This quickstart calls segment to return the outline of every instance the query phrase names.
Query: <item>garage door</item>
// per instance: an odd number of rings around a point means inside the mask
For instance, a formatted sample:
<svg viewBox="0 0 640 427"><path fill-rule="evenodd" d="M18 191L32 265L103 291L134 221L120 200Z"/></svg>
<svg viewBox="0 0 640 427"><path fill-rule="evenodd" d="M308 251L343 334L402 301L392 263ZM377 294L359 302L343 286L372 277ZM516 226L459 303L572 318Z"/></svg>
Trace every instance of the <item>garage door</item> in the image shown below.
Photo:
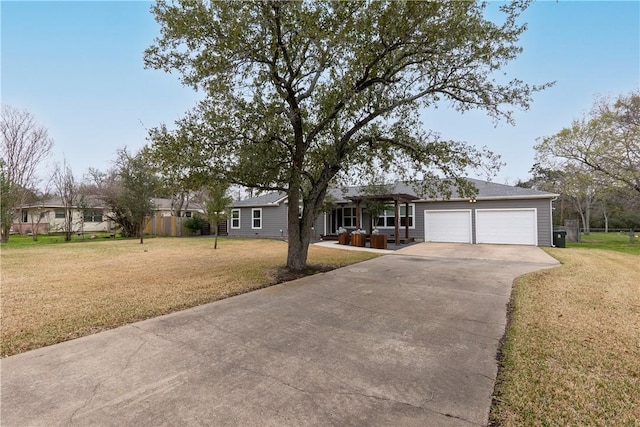
<svg viewBox="0 0 640 427"><path fill-rule="evenodd" d="M439 242L472 243L471 230L471 210L446 210L430 211L428 210L424 212L425 218L425 241Z"/></svg>
<svg viewBox="0 0 640 427"><path fill-rule="evenodd" d="M537 245L537 213L536 209L489 209L485 210L479 209L476 212L476 243L536 245Z"/></svg>

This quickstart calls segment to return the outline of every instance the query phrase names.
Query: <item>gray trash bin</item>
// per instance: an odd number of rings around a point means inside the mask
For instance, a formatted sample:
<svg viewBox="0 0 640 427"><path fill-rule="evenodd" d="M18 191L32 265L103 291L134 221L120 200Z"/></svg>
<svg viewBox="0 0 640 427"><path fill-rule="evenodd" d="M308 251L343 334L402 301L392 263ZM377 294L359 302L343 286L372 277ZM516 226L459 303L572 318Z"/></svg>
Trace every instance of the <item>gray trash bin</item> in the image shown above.
<svg viewBox="0 0 640 427"><path fill-rule="evenodd" d="M566 238L567 232L564 230L555 230L553 233L553 245L556 247L562 248L566 248Z"/></svg>

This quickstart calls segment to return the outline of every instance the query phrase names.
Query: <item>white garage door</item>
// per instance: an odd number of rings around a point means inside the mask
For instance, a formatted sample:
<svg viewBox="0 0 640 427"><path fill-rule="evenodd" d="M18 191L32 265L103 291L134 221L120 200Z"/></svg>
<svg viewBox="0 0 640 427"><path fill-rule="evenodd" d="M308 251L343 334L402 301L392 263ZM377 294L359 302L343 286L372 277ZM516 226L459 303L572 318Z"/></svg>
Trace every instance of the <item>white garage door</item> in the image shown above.
<svg viewBox="0 0 640 427"><path fill-rule="evenodd" d="M445 210L431 211L427 210L424 212L425 218L425 242L440 242L472 243L471 231L472 227L471 223L471 210Z"/></svg>
<svg viewBox="0 0 640 427"><path fill-rule="evenodd" d="M476 212L476 243L536 245L537 245L537 213L536 209L478 209Z"/></svg>

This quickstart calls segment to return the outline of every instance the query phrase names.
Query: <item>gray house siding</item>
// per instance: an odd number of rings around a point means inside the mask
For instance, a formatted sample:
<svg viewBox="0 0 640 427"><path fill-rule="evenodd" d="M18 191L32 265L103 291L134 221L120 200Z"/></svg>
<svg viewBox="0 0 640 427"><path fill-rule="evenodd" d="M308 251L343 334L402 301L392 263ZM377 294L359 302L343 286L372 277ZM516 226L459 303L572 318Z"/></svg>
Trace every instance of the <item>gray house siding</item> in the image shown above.
<svg viewBox="0 0 640 427"><path fill-rule="evenodd" d="M422 241L425 235L424 210L445 210L460 209L471 210L473 243L476 243L476 209L502 209L535 208L537 211L537 232L538 246L552 246L551 203L551 199L545 199L499 200L480 200L475 203L471 203L467 201L420 202L416 204L416 226L415 230L410 230L410 236L418 240Z"/></svg>
<svg viewBox="0 0 640 427"><path fill-rule="evenodd" d="M409 228L408 236L418 241L425 240L425 211L439 211L462 210L470 213L471 219L465 224L455 222L459 216L453 212L449 219L453 220L445 227L438 225L427 231L429 240L447 239L451 237L451 241L492 242L502 242L510 244L536 244L540 246L552 246L551 203L556 194L476 180L470 180L477 186L479 193L475 201L457 199L444 201L427 201L417 200L409 205L414 205L413 226ZM251 237L287 237L287 211L286 194L273 192L234 203L234 208L240 209L240 228L233 229L231 218L229 222L229 235ZM320 213L314 222L312 237L318 239L325 235L335 235L340 225L352 231L356 223L354 215L348 208L355 208L354 199L362 190L357 187L349 187L348 194L336 189L332 190L338 205L331 213ZM410 188L397 181L389 194L413 197ZM262 208L262 226L258 229L252 228L252 209ZM359 205L363 208L360 226L370 232L369 218L365 213L366 199ZM391 235L395 233L394 221L382 220L389 227L380 227L380 233ZM405 238L405 227L399 226L400 238ZM505 214L502 209L521 210ZM446 235L448 229L456 234L451 236ZM445 234L439 233L433 230L445 230ZM535 217L529 215L535 211Z"/></svg>
<svg viewBox="0 0 640 427"><path fill-rule="evenodd" d="M537 240L538 246L552 246L551 199L542 198L540 199L480 200L474 203L467 201L416 202L414 215L415 227L409 229L409 236L417 241L423 241L425 236L424 210L467 210L471 211L472 227L472 242L476 244L476 210L493 209L536 209L537 217ZM314 223L314 236L319 239L323 234L333 234L330 228L329 213L326 217L326 233L325 232L325 214L321 213ZM369 230L369 220L367 215L363 213L362 224L363 228ZM392 228L379 228L382 234L392 235L396 231ZM404 236L406 228L400 227L400 235ZM347 227L349 231L355 227Z"/></svg>
<svg viewBox="0 0 640 427"><path fill-rule="evenodd" d="M260 237L264 238L287 237L287 206L284 202L278 205L246 207L232 208L240 210L240 228L232 228L231 217L228 222L228 232L230 237ZM252 228L252 221L253 223L252 212L255 209L262 209L262 227L259 229Z"/></svg>
<svg viewBox="0 0 640 427"><path fill-rule="evenodd" d="M275 207L267 207L263 208L263 230L253 230L256 231L261 231L265 237L287 237L287 230L288 206L286 203L282 203Z"/></svg>
<svg viewBox="0 0 640 427"><path fill-rule="evenodd" d="M537 230L538 246L552 246L552 240L553 234L552 230L551 207L552 206L551 199L528 199L526 200L508 200L486 201L479 201L473 205L475 209L497 209L520 208L535 208L537 211ZM474 229L475 231L475 212L472 216Z"/></svg>
<svg viewBox="0 0 640 427"><path fill-rule="evenodd" d="M320 239L324 235L329 234L329 225L328 218L325 217L325 213L320 213L314 222L313 231L313 239ZM325 229L325 219L326 221L326 232Z"/></svg>

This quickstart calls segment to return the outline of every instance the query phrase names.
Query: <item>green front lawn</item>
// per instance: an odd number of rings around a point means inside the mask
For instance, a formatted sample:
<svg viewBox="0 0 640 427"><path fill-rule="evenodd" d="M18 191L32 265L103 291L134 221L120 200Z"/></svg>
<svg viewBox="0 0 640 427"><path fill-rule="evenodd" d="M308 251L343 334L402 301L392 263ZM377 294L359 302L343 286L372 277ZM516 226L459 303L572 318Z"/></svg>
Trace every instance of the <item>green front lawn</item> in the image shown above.
<svg viewBox="0 0 640 427"><path fill-rule="evenodd" d="M640 231L636 231L632 243L630 240L628 232L611 232L607 233L601 232L595 232L588 234L581 233L580 237L581 241L579 242L566 242L568 248L585 248L611 250L626 253L640 255Z"/></svg>
<svg viewBox="0 0 640 427"><path fill-rule="evenodd" d="M63 233L52 233L50 234L39 234L36 241L31 235L10 235L8 243L2 243L0 247L3 249L6 248L20 247L42 245L61 243L65 243L64 237L65 237ZM90 233L85 233L84 236L78 236L77 233L73 233L71 237L71 241L66 243L81 242L86 242L109 239L113 240L110 233L104 232L92 232ZM118 234L115 239L120 239ZM91 236L96 236L92 240Z"/></svg>

